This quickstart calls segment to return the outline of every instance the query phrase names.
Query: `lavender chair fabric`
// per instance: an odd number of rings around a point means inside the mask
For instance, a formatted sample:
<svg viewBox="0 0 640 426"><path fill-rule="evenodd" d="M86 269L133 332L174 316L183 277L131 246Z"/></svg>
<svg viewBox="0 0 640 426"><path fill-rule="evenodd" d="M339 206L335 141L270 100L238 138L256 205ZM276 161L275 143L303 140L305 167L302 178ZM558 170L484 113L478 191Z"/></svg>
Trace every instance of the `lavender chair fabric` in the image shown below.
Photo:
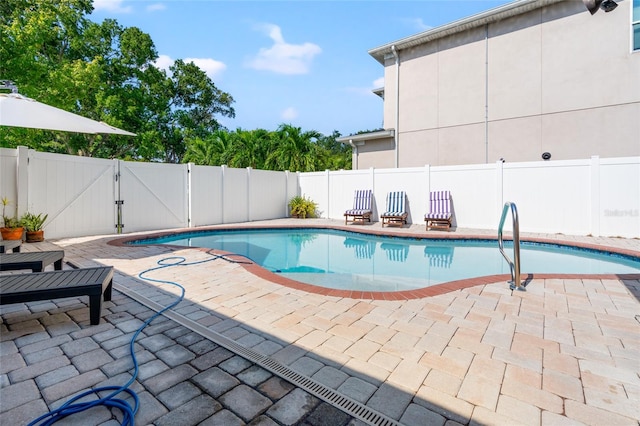
<svg viewBox="0 0 640 426"><path fill-rule="evenodd" d="M345 211L344 215L345 217L345 223L346 225L350 216L353 222L359 221L363 223L365 219L370 222L371 218L372 210L371 206L372 194L372 190L356 190L354 196L354 204L352 209Z"/></svg>
<svg viewBox="0 0 640 426"><path fill-rule="evenodd" d="M430 194L430 211L425 214L426 228L427 230L431 228L450 229L452 222L451 200L450 191L432 191Z"/></svg>

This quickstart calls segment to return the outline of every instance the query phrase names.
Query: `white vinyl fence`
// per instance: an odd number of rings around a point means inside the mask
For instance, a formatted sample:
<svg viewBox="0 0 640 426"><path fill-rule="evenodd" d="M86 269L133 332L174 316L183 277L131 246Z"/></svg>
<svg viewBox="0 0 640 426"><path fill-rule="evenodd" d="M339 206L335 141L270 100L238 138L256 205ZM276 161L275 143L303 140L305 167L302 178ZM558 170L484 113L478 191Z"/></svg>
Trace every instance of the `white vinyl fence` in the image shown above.
<svg viewBox="0 0 640 426"><path fill-rule="evenodd" d="M354 190L371 189L374 194L374 208L372 220L377 221L386 206L386 194L391 191L405 190L410 223L424 224L424 214L428 211L429 191L451 190L454 215L453 226L482 229L497 229L503 205L508 201L515 203L519 211L520 230L524 232L557 233L573 235L612 236L640 238L640 157L618 158L593 158L584 160L548 161L517 163L506 163L390 169L377 169L331 172L304 173L300 175L301 193L317 202L323 218L341 219L345 210L352 206Z"/></svg>
<svg viewBox="0 0 640 426"><path fill-rule="evenodd" d="M132 232L180 228L286 217L288 200L299 192L296 173L198 166L191 164L163 164L100 159L39 152L20 147L16 149L0 148L0 197L6 197L12 202L10 216L16 207L19 215L27 211L34 213L46 213L50 216L45 224L45 237L53 239L57 238Z"/></svg>
<svg viewBox="0 0 640 426"><path fill-rule="evenodd" d="M317 203L320 217L342 220L344 211L352 206L354 190L372 188L374 195L374 222L385 209L387 192L402 190L406 192L409 223L424 224L423 217L428 208L429 191L450 190L452 195L455 227L497 229L503 203L510 201L518 206L521 231L640 238L640 157L510 163L472 165L295 173L207 166L131 162L90 158L38 152L21 147L16 149L0 148L0 197L6 197L17 206L18 212L49 213L44 232L48 238L111 234L118 232L116 224L121 223L123 233L283 218L288 215L287 202L295 195L305 195Z"/></svg>

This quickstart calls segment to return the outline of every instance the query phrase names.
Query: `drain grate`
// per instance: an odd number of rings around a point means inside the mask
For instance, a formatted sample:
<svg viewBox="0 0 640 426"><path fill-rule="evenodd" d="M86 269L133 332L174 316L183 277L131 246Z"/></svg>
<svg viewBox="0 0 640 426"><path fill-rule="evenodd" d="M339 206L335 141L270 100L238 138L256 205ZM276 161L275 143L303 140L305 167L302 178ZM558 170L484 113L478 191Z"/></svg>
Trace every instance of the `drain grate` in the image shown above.
<svg viewBox="0 0 640 426"><path fill-rule="evenodd" d="M362 421L375 426L400 426L398 422L374 410L359 402L345 396L326 386L296 372L276 361L268 357L238 344L234 341L199 324L173 311L167 311L163 315L219 345L239 355L297 386L324 401L340 409L346 413ZM136 292L114 283L114 288L156 312L164 307L150 299Z"/></svg>

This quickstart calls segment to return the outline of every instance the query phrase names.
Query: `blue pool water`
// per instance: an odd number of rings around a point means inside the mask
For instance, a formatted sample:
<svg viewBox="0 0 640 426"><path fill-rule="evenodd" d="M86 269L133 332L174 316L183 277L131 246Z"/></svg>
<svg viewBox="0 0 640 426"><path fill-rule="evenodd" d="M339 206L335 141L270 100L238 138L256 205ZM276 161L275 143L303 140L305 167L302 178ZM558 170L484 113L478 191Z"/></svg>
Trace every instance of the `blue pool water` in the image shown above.
<svg viewBox="0 0 640 426"><path fill-rule="evenodd" d="M243 255L265 268L294 280L328 288L373 291L397 291L414 289L456 280L495 274L510 274L510 268L500 253L496 241L420 239L376 236L344 231L320 229L261 229L247 230L202 231L137 241L132 244L165 244L211 248ZM619 274L640 273L640 259L621 255L547 244L521 242L521 273L566 273L589 274L615 273ZM512 258L512 246L506 241L504 250Z"/></svg>

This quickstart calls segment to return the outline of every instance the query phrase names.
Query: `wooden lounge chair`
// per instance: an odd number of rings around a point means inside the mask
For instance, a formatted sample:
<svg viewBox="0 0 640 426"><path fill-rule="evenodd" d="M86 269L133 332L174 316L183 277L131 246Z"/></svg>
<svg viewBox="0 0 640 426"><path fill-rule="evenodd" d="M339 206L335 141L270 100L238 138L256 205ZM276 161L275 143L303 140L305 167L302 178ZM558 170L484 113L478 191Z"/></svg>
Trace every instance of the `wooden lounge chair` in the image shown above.
<svg viewBox="0 0 640 426"><path fill-rule="evenodd" d="M433 229L450 229L452 224L452 217L451 204L450 191L432 191L430 194L430 211L425 214L426 230Z"/></svg>
<svg viewBox="0 0 640 426"><path fill-rule="evenodd" d="M370 190L356 190L354 196L354 202L353 209L348 210L344 213L345 219L345 224L346 226L349 217L352 217L352 222L360 221L363 224L365 219L370 222L371 218L372 211L371 207L372 191Z"/></svg>
<svg viewBox="0 0 640 426"><path fill-rule="evenodd" d="M60 250L61 251L47 251L19 253L6 253L0 254L0 271L4 271L30 269L34 272L40 272L44 271L45 267L53 263L55 270L61 270L64 256L64 251Z"/></svg>
<svg viewBox="0 0 640 426"><path fill-rule="evenodd" d="M102 303L103 297L105 301L111 301L113 271L113 267L96 267L92 268L75 269L21 274L10 274L2 276L0 288L0 305L61 298L83 296L89 296L90 312L90 325L97 325L100 321Z"/></svg>
<svg viewBox="0 0 640 426"><path fill-rule="evenodd" d="M12 251L16 253L20 252L21 248L22 240L6 240L0 239L0 254L5 253L9 253L7 252Z"/></svg>
<svg viewBox="0 0 640 426"><path fill-rule="evenodd" d="M380 216L382 220L382 227L384 227L385 223L388 225L392 223L399 223L401 226L406 223L408 213L405 208L405 191L397 191L395 192L388 192L387 198L386 211Z"/></svg>

